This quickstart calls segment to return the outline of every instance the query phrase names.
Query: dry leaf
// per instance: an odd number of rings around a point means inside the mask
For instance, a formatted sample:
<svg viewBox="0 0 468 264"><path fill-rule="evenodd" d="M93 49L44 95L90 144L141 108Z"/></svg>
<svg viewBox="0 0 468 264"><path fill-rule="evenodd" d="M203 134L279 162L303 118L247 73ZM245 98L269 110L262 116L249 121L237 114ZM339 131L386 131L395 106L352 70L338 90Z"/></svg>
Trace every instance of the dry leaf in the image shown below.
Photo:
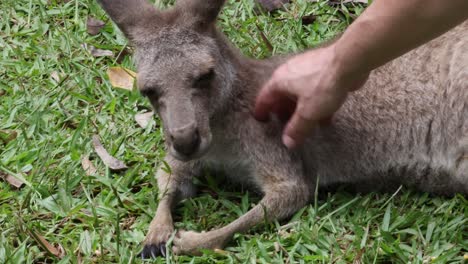
<svg viewBox="0 0 468 264"><path fill-rule="evenodd" d="M359 3L368 4L368 0L346 0L342 1L342 3Z"/></svg>
<svg viewBox="0 0 468 264"><path fill-rule="evenodd" d="M106 166L108 166L111 170L115 171L119 171L124 170L128 168L123 162L111 156L103 146L99 140L99 136L95 135L94 135L92 139L93 145L97 154L102 160Z"/></svg>
<svg viewBox="0 0 468 264"><path fill-rule="evenodd" d="M51 78L58 83L59 81L60 83L61 78L58 72L57 71L53 71L50 75Z"/></svg>
<svg viewBox="0 0 468 264"><path fill-rule="evenodd" d="M270 52L273 52L274 51L274 47L273 46L266 36L263 31L259 26L257 23L256 26L258 30L263 41Z"/></svg>
<svg viewBox="0 0 468 264"><path fill-rule="evenodd" d="M62 3L67 3L71 1L72 0L56 0L57 3L64 2ZM48 0L47 3L49 6L51 4L51 0Z"/></svg>
<svg viewBox="0 0 468 264"><path fill-rule="evenodd" d="M290 0L257 0L261 6L267 10L268 11L272 11L280 8L284 5L290 2Z"/></svg>
<svg viewBox="0 0 468 264"><path fill-rule="evenodd" d="M88 17L87 22L87 32L91 35L96 35L100 33L101 29L105 26L105 22L102 21L98 19L92 17Z"/></svg>
<svg viewBox="0 0 468 264"><path fill-rule="evenodd" d="M58 258L62 258L65 256L65 252L62 246L60 245L57 247L55 247L46 240L45 238L34 231L30 231L31 236L34 238L41 248L42 247L45 251L46 249L47 253L57 257Z"/></svg>
<svg viewBox="0 0 468 264"><path fill-rule="evenodd" d="M363 262L362 257L365 251L365 248L359 250L358 249L357 254L354 258L353 264L362 264Z"/></svg>
<svg viewBox="0 0 468 264"><path fill-rule="evenodd" d="M84 156L81 161L82 168L85 170L87 176L94 176L99 174L97 170L91 161L89 160L89 156Z"/></svg>
<svg viewBox="0 0 468 264"><path fill-rule="evenodd" d="M12 130L0 130L0 142L7 144L12 141L16 139L18 134L16 131Z"/></svg>
<svg viewBox="0 0 468 264"><path fill-rule="evenodd" d="M316 21L317 17L315 15L311 14L312 15L303 16L302 19L302 24L304 25L308 25L312 24Z"/></svg>
<svg viewBox="0 0 468 264"><path fill-rule="evenodd" d="M77 262L78 264L82 264L83 263L83 259L81 253L82 252L78 252L77 258Z"/></svg>
<svg viewBox="0 0 468 264"><path fill-rule="evenodd" d="M155 112L146 112L148 113L144 113L136 114L135 116L135 120L138 124L141 127L145 129L149 124L149 123L153 117L154 113Z"/></svg>
<svg viewBox="0 0 468 264"><path fill-rule="evenodd" d="M344 4L353 3L368 4L368 0L330 0L328 3L331 5L335 5Z"/></svg>
<svg viewBox="0 0 468 264"><path fill-rule="evenodd" d="M6 94L6 91L4 90L0 90L0 96L2 96Z"/></svg>
<svg viewBox="0 0 468 264"><path fill-rule="evenodd" d="M345 4L350 3L356 3L367 4L370 2L367 0L329 0L328 3L328 4L333 5ZM323 0L310 0L308 1L314 3L319 2Z"/></svg>
<svg viewBox="0 0 468 264"><path fill-rule="evenodd" d="M94 57L112 57L114 56L113 52L109 50L105 50L99 49L91 45L84 44L80 45L85 49Z"/></svg>
<svg viewBox="0 0 468 264"><path fill-rule="evenodd" d="M129 55L133 53L133 50L131 48L127 47L125 49L121 50L121 52L116 55L115 61L118 63L122 63L123 60Z"/></svg>
<svg viewBox="0 0 468 264"><path fill-rule="evenodd" d="M66 252L62 245L60 244L58 244L57 247L56 247L59 253L59 256L57 256L61 259L67 254L65 254Z"/></svg>
<svg viewBox="0 0 468 264"><path fill-rule="evenodd" d="M130 70L120 67L112 67L107 70L108 77L113 87L129 90L133 90L134 84L137 74L134 72Z"/></svg>
<svg viewBox="0 0 468 264"><path fill-rule="evenodd" d="M0 178L2 178L12 186L18 189L19 189L24 186L24 182L23 182L15 177L11 175L5 173L1 171L0 172Z"/></svg>
<svg viewBox="0 0 468 264"><path fill-rule="evenodd" d="M6 181L11 185L18 189L22 188L24 186L24 182L23 182L20 180L10 175L9 174L6 178Z"/></svg>
<svg viewBox="0 0 468 264"><path fill-rule="evenodd" d="M93 47L95 46L90 46L89 50L90 52L93 57L113 57L114 55L112 51L108 50L104 50Z"/></svg>
<svg viewBox="0 0 468 264"><path fill-rule="evenodd" d="M214 249L214 252L221 255L226 256L230 255L229 254L229 252L221 249Z"/></svg>
<svg viewBox="0 0 468 264"><path fill-rule="evenodd" d="M278 242L274 242L275 253L276 251L277 253L281 251L280 244Z"/></svg>
<svg viewBox="0 0 468 264"><path fill-rule="evenodd" d="M278 253L282 251L285 255L285 256L289 256L289 252L278 242L275 242L274 244L275 252L277 252Z"/></svg>

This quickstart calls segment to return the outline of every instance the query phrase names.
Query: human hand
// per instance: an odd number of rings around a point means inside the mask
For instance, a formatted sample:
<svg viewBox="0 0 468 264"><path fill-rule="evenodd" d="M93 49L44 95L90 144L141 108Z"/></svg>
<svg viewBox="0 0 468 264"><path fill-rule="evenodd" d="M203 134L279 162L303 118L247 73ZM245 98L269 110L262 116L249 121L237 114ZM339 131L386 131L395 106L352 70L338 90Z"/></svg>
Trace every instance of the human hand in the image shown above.
<svg viewBox="0 0 468 264"><path fill-rule="evenodd" d="M332 45L324 48L314 50L295 56L277 69L271 78L261 90L257 98L254 114L257 119L263 121L268 120L270 113L274 113L281 119L288 120L282 138L284 144L291 149L302 143L320 121L328 119L339 109L344 102L349 91L357 90L367 81L368 73L362 74L358 76L348 77L337 59Z"/></svg>

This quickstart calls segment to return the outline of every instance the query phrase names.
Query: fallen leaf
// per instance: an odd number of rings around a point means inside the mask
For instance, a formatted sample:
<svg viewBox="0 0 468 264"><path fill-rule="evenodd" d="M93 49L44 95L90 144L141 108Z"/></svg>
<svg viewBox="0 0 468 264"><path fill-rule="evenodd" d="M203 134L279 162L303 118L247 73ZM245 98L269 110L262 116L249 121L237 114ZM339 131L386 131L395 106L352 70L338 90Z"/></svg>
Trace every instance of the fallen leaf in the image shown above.
<svg viewBox="0 0 468 264"><path fill-rule="evenodd" d="M121 50L121 52L117 54L115 59L117 63L122 63L123 60L129 55L133 53L133 50L131 48L127 47L125 49Z"/></svg>
<svg viewBox="0 0 468 264"><path fill-rule="evenodd" d="M77 262L78 264L82 264L83 263L83 259L80 251L77 256Z"/></svg>
<svg viewBox="0 0 468 264"><path fill-rule="evenodd" d="M214 252L220 255L227 256L229 255L229 252L221 249L214 249Z"/></svg>
<svg viewBox="0 0 468 264"><path fill-rule="evenodd" d="M2 96L6 94L6 91L4 90L0 90L0 96Z"/></svg>
<svg viewBox="0 0 468 264"><path fill-rule="evenodd" d="M290 2L290 0L257 0L261 6L267 10L268 11L272 11L280 8L284 5Z"/></svg>
<svg viewBox="0 0 468 264"><path fill-rule="evenodd" d="M94 176L99 174L97 170L91 161L90 162L89 156L83 156L81 162L82 168L84 169L87 176Z"/></svg>
<svg viewBox="0 0 468 264"><path fill-rule="evenodd" d="M57 249L59 252L59 256L57 256L61 259L67 254L65 254L66 252L62 245L60 244L57 245Z"/></svg>
<svg viewBox="0 0 468 264"><path fill-rule="evenodd" d="M106 166L108 166L111 170L116 171L126 170L128 167L121 161L111 156L103 146L100 141L99 136L95 135L92 138L92 142L95 150L98 156L99 156Z"/></svg>
<svg viewBox="0 0 468 264"><path fill-rule="evenodd" d="M18 189L19 189L24 186L24 182L23 182L15 177L11 175L5 173L1 171L0 172L0 178L2 178L12 186Z"/></svg>
<svg viewBox="0 0 468 264"><path fill-rule="evenodd" d="M370 2L367 0L328 0L327 4L328 3L330 5L336 5L343 4L354 3L367 4ZM322 0L309 0L309 2L314 3L320 2Z"/></svg>
<svg viewBox="0 0 468 264"><path fill-rule="evenodd" d="M360 3L367 4L370 2L367 0L346 0L342 2L345 3Z"/></svg>
<svg viewBox="0 0 468 264"><path fill-rule="evenodd" d="M81 209L80 212L89 217L92 217L93 216L92 212L86 209Z"/></svg>
<svg viewBox="0 0 468 264"><path fill-rule="evenodd" d="M274 242L274 248L276 253L277 251L277 253L281 251L280 244L278 242Z"/></svg>
<svg viewBox="0 0 468 264"><path fill-rule="evenodd" d="M53 71L50 75L51 78L58 83L60 82L61 78L58 72L57 71Z"/></svg>
<svg viewBox="0 0 468 264"><path fill-rule="evenodd" d="M56 247L55 247L47 241L44 237L40 235L36 232L31 230L30 233L31 235L34 239L39 245L42 248L49 254L61 259L62 258L65 256L65 252L62 246L60 245L59 245Z"/></svg>
<svg viewBox="0 0 468 264"><path fill-rule="evenodd" d="M96 35L100 33L101 29L105 26L105 22L102 21L98 19L92 17L88 17L87 22L87 32L91 35Z"/></svg>
<svg viewBox="0 0 468 264"><path fill-rule="evenodd" d="M363 263L362 258L363 255L365 251L365 248L361 249L357 251L357 255L354 258L353 264L361 264Z"/></svg>
<svg viewBox="0 0 468 264"><path fill-rule="evenodd" d="M149 124L149 123L152 119L154 115L154 112L146 112L148 113L144 113L136 114L135 116L135 120L138 124L141 127L145 129Z"/></svg>
<svg viewBox="0 0 468 264"><path fill-rule="evenodd" d="M90 46L90 52L92 56L97 57L113 57L114 55L112 51L108 50L104 50L93 47L95 46Z"/></svg>
<svg viewBox="0 0 468 264"><path fill-rule="evenodd" d="M103 50L95 47L91 45L83 44L82 47L88 51L93 57L113 57L114 55L112 51L108 50Z"/></svg>
<svg viewBox="0 0 468 264"><path fill-rule="evenodd" d="M337 5L342 4L355 3L364 4L368 4L368 0L330 0L328 3L331 5Z"/></svg>
<svg viewBox="0 0 468 264"><path fill-rule="evenodd" d="M274 47L273 46L269 40L266 36L263 31L257 23L256 26L259 32L261 37L267 48L270 52L273 52L274 51Z"/></svg>
<svg viewBox="0 0 468 264"><path fill-rule="evenodd" d="M135 222L136 221L136 217L132 217L134 216L127 218L124 219L120 225L121 229L124 230L130 230L132 226Z"/></svg>
<svg viewBox="0 0 468 264"><path fill-rule="evenodd" d="M71 1L72 0L56 0L57 3L64 2L62 3L67 3ZM49 0L47 2L48 5L52 4L52 2L53 1Z"/></svg>
<svg viewBox="0 0 468 264"><path fill-rule="evenodd" d="M7 144L12 141L16 139L18 134L16 131L12 130L0 130L0 142Z"/></svg>
<svg viewBox="0 0 468 264"><path fill-rule="evenodd" d="M10 175L7 175L5 180L11 185L18 189L19 189L24 186L24 183L20 180Z"/></svg>
<svg viewBox="0 0 468 264"><path fill-rule="evenodd" d="M311 14L310 15L304 16L302 18L302 24L304 25L308 25L312 24L316 21L317 17L315 15Z"/></svg>
<svg viewBox="0 0 468 264"><path fill-rule="evenodd" d="M133 90L134 84L137 74L134 72L128 69L120 67L110 67L107 71L108 76L111 83L113 87L129 90Z"/></svg>

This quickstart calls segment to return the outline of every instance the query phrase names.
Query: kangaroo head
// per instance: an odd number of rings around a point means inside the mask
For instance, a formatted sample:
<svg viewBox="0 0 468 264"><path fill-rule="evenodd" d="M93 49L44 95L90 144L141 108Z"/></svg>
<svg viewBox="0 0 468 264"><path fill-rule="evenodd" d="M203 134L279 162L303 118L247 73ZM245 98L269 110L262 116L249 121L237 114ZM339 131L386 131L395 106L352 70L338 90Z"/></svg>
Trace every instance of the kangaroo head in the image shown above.
<svg viewBox="0 0 468 264"><path fill-rule="evenodd" d="M99 2L112 19L136 47L136 60L138 68L138 86L142 94L149 99L163 122L165 138L169 153L178 159L183 160L195 159L206 153L211 143L212 137L210 126L210 122L217 113L221 112L230 90L233 69L223 58L221 48L217 45L215 24L216 20L225 0L179 0L174 7L164 11L158 10L150 3L145 0L101 0Z"/></svg>

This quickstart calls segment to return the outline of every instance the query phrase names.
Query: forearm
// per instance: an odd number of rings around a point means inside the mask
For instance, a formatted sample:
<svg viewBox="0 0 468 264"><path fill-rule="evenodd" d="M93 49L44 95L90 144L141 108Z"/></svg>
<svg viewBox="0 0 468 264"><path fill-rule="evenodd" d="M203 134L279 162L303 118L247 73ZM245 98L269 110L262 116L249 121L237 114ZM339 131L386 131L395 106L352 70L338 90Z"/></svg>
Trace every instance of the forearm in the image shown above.
<svg viewBox="0 0 468 264"><path fill-rule="evenodd" d="M393 59L442 34L468 18L468 0L375 0L361 16L347 29L343 35L334 45L337 68L345 76L353 76L367 73Z"/></svg>

